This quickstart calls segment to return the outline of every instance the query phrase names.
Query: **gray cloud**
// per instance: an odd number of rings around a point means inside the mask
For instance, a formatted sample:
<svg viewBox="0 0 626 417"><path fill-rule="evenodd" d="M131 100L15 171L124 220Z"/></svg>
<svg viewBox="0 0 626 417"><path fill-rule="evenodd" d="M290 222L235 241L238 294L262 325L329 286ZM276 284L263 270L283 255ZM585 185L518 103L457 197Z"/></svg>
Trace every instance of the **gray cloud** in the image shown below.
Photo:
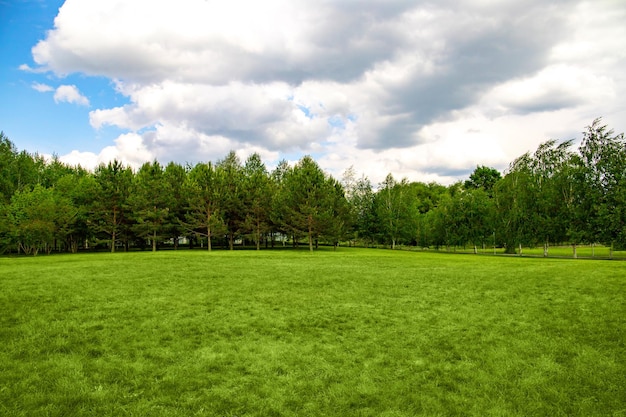
<svg viewBox="0 0 626 417"><path fill-rule="evenodd" d="M544 8L526 11L524 15L512 16L508 14L486 18L476 18L473 14L453 13L443 23L456 26L443 31L441 39L446 45L442 54L437 57L437 71L427 75L416 73L402 84L387 87L387 95L380 105L387 115L403 115L396 123L381 130L379 135L371 141L363 141L358 144L365 148L388 148L391 140L396 147L410 146L420 142L414 133L425 125L437 120L446 119L455 111L475 103L486 90L504 81L532 74L546 65L551 48L563 35L563 16L536 19L550 8ZM571 103L565 97L559 97L516 108L516 112L530 112L561 108ZM408 46L404 53L411 54Z"/></svg>
<svg viewBox="0 0 626 417"><path fill-rule="evenodd" d="M215 144L218 149L228 146L255 147L272 152L312 151L340 146L342 152L359 152L410 149L434 142L457 146L471 127L480 122L480 130L469 138L493 146L506 118L513 120L512 131L527 124L522 118L539 118L545 113L569 110L568 123L595 107L619 109L619 92L624 90L621 68L626 60L622 22L626 7L610 0L600 0L596 5L566 0L548 3L539 0L500 2L442 0L437 2L415 1L324 1L210 2L190 0L179 6L165 0L122 2L92 0L88 8L79 0L67 0L55 22L55 28L32 50L36 64L59 75L79 73L113 78L131 103L124 107L95 109L90 115L93 127L111 125L143 133L124 140L141 141L148 153L180 155ZM445 176L466 172L477 164L458 154L452 162L443 151L431 171ZM500 161L505 153L518 151L502 143L494 150L488 150L490 161ZM454 168L441 169L449 162ZM427 165L427 158L417 163Z"/></svg>

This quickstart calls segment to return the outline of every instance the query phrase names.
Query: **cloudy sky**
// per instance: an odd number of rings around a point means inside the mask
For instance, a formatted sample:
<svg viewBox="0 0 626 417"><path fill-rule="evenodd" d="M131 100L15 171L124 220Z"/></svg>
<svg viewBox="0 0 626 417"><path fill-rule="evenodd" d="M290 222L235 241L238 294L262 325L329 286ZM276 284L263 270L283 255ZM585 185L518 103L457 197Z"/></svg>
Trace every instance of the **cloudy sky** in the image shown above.
<svg viewBox="0 0 626 417"><path fill-rule="evenodd" d="M135 166L147 161L192 163L223 158L229 150L236 150L242 159L258 151L270 169L282 158L293 162L310 153L324 169L338 177L349 165L378 184L390 171L395 177L448 184L467 177L478 164L504 170L510 161L548 139L580 139L582 129L599 116L618 133L626 131L626 4L623 0L565 1L522 0L355 1L133 0L0 0L0 129L21 149L48 155L54 153L69 163L91 167L114 158Z"/></svg>

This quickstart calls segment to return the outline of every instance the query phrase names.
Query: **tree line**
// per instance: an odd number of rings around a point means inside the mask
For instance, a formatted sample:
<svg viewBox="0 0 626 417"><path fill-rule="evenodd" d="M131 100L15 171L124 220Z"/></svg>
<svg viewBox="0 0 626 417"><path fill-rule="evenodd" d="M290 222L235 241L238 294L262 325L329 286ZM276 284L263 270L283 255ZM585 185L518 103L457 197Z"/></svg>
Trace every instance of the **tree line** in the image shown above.
<svg viewBox="0 0 626 417"><path fill-rule="evenodd" d="M503 174L493 168L479 165L467 180L449 186L395 179L390 173L377 187L365 176L358 176L354 167L347 169L340 181L324 172L312 157L306 156L292 165L283 160L270 173L257 153L242 162L232 150L220 161L183 165L173 162L163 166L158 161L146 162L136 171L116 160L98 166L93 172L63 163L55 156L51 160L17 149L4 133L0 134L0 251L33 254L42 252L104 249L112 251L138 248L156 250L166 244L176 248L181 244L212 250L216 245L232 249L238 244L253 246L257 249L288 245L306 245L312 251L319 244L398 245L441 248L472 247L498 247L511 254L526 247L542 246L546 257L551 245L568 243L573 247L585 243L600 243L613 248L626 248L626 145L623 134L617 134L597 119L585 129L578 150L572 150L573 141L548 141L514 160Z"/></svg>

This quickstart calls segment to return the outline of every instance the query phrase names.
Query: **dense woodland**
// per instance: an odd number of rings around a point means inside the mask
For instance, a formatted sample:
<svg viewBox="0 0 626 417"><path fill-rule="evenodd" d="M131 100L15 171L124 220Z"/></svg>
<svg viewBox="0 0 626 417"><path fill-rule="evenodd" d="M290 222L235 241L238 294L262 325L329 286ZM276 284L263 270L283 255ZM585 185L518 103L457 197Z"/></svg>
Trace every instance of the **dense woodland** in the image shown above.
<svg viewBox="0 0 626 417"><path fill-rule="evenodd" d="M626 248L626 144L623 134L616 134L598 119L585 129L579 148L573 151L573 141L546 141L533 153L526 153L512 162L504 175L492 168L479 165L466 181L447 186L396 179L390 173L381 184L376 185L350 167L340 181L325 173L311 157L305 156L293 166L283 161L270 173L257 153L242 162L233 151L219 161L186 166L172 162L165 166L156 161L145 163L137 172L117 161L101 165L93 172L16 149L7 136L0 132L0 251L29 254L57 251L152 249L185 246L211 250L216 247L233 248L240 245L262 248L307 245L312 251L318 244L403 245L437 248L478 247L499 247L511 254L523 246L543 246L546 257L551 245L566 244L600 243L615 248Z"/></svg>

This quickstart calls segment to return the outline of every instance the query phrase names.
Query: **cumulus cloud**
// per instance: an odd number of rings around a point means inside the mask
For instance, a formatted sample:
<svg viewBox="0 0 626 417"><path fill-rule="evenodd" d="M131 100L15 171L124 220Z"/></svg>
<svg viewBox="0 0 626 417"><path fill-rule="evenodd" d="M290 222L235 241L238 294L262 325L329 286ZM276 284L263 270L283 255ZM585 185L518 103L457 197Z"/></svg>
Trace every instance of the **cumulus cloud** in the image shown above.
<svg viewBox="0 0 626 417"><path fill-rule="evenodd" d="M60 76L76 73L113 79L118 93L128 98L128 105L91 110L89 121L96 130L108 126L129 130L97 157L142 155L142 157L188 161L193 157L223 156L229 149L262 151L268 158L277 159L279 154L314 153L329 170L366 163L370 175L384 178L387 172L448 182L471 171L479 163L500 167L553 134L576 132L598 115L617 115L610 122L622 120L626 80L622 70L626 61L626 5L615 1L525 1L499 2L446 0L439 2L373 0L357 4L341 1L268 0L263 2L184 0L179 1L67 0L60 10L52 30L32 50L37 67ZM90 105L75 86L62 86L55 92L55 100Z"/></svg>
<svg viewBox="0 0 626 417"><path fill-rule="evenodd" d="M142 134L134 133L122 134L115 140L113 145L105 147L98 153L74 150L67 154L60 157L61 161L73 166L79 165L87 169L93 169L100 164L116 159L128 166L137 169L144 163L156 159L162 162L174 160L183 163L194 164L198 162L215 161L224 157L230 150L237 149L236 153L243 160L254 153L258 153L269 166L276 165L279 160L279 153L270 151L265 148L252 145L240 146L235 142L223 136L208 136L185 127L166 127L159 124L156 129Z"/></svg>
<svg viewBox="0 0 626 417"><path fill-rule="evenodd" d="M85 106L89 106L89 100L85 96L81 94L77 87L74 85L60 85L56 90L54 96L54 100L58 103L62 102L73 103Z"/></svg>
<svg viewBox="0 0 626 417"><path fill-rule="evenodd" d="M56 103L66 102L69 103L73 103L85 106L89 106L89 100L84 95L83 96L75 85L62 85L56 88L53 87L47 84L35 82L30 85L33 89L41 93L54 92L54 96L53 97Z"/></svg>
<svg viewBox="0 0 626 417"><path fill-rule="evenodd" d="M73 150L68 154L60 156L61 161L72 166L80 166L86 169L95 169L98 165L107 163L112 160L117 159L125 165L138 169L144 162L148 162L154 159L154 154L144 146L143 138L139 135L134 133L120 135L115 141L115 144L104 148L97 154L93 152L82 152L77 150Z"/></svg>
<svg viewBox="0 0 626 417"><path fill-rule="evenodd" d="M297 83L312 76L344 80L360 76L363 67L392 54L394 37L381 27L393 23L393 18L409 7L407 2L368 2L358 6L329 2L313 4L302 0L289 1L273 0L257 3L241 0L225 2L208 2L201 0L184 0L176 4L165 0L93 1L87 6L81 1L67 0L55 20L55 29L32 49L37 63L61 74L76 72L149 82L166 78L181 79L221 84L234 79L243 79L259 82L282 80ZM123 61L111 58L125 57Z"/></svg>

